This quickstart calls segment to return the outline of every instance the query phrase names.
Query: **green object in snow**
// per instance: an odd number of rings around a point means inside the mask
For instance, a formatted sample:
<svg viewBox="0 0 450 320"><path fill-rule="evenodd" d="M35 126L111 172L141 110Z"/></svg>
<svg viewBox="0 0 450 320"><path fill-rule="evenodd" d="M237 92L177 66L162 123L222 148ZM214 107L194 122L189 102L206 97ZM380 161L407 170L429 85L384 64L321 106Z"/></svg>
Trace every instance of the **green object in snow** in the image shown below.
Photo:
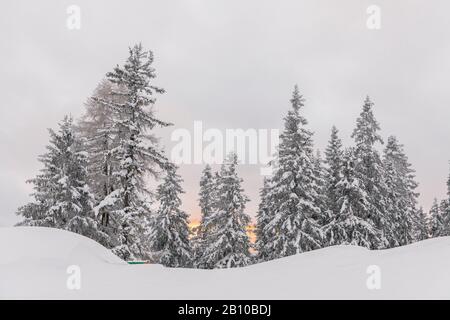
<svg viewBox="0 0 450 320"><path fill-rule="evenodd" d="M149 264L149 261L127 261L127 263L131 265L144 264Z"/></svg>

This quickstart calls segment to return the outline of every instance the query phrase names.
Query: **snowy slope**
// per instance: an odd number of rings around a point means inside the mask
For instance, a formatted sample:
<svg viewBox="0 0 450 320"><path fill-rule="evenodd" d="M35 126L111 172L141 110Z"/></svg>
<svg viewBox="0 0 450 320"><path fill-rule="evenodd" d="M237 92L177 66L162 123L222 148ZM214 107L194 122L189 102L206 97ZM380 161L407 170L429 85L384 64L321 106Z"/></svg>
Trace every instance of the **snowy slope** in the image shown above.
<svg viewBox="0 0 450 320"><path fill-rule="evenodd" d="M2 227L0 231L0 298L60 298L64 299L97 298L153 299L272 299L352 298L361 299L400 298L450 298L450 238L432 239L404 247L382 251L369 251L362 248L346 246L328 248L239 269L221 270L202 270L170 269L157 265L128 265L96 243L84 237L71 233L54 229L22 227L12 228ZM369 265L378 265L381 269L381 290L368 290L366 284L368 276L366 270ZM81 290L69 290L65 284L69 275L65 272L70 265L78 265L81 269Z"/></svg>

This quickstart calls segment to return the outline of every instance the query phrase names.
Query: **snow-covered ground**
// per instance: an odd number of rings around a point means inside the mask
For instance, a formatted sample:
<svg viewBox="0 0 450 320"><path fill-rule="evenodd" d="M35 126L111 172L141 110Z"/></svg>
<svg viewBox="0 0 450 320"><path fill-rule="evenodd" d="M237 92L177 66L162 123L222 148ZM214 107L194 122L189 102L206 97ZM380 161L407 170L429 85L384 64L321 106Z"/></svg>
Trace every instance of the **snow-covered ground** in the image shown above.
<svg viewBox="0 0 450 320"><path fill-rule="evenodd" d="M93 241L79 235L55 229L23 227L1 227L0 232L0 298L51 299L90 299L94 298L135 299L281 299L350 298L363 299L420 298L450 298L450 238L432 239L404 247L381 251L369 251L363 248L347 246L332 247L239 269L213 270L168 269L158 265L128 265ZM379 266L381 273L379 290L369 290L366 284L368 277L367 268L372 265ZM68 290L67 279L74 276L67 273L67 268L72 265L80 266L80 290Z"/></svg>

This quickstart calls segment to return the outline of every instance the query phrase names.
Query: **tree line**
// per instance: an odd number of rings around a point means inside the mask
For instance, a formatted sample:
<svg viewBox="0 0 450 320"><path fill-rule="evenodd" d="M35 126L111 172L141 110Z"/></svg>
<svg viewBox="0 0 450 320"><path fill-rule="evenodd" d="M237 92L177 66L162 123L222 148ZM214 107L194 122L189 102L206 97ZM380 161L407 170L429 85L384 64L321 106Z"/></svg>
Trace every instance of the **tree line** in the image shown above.
<svg viewBox="0 0 450 320"><path fill-rule="evenodd" d="M392 248L433 237L450 235L450 175L447 183L448 199L436 201L428 214L419 206L415 173L401 144L395 136L389 136L382 153L377 150L384 141L379 133L380 127L373 114L374 103L366 97L352 135L355 145L345 148L334 126L323 158L314 148L313 135L303 114L304 100L296 85L290 101L291 107L285 117L277 155L269 164L274 174L264 179L256 220L256 244L250 242L247 232L251 219L245 210L248 200L237 171L239 160L234 152L229 154L217 172L206 164L200 180L199 205L201 212L201 223L195 230L189 230L189 215L181 209L182 179L177 173L177 166L169 161L153 131L157 127L167 127L172 124L156 118L153 108L158 94L164 94L164 89L154 85L153 54L138 44L129 49L129 55L123 66L117 66L109 72L86 103L84 115L76 122L70 115L63 118L57 131L49 130L50 140L46 153L38 158L43 166L38 175L29 181L34 186L33 201L19 208L17 213L24 218L20 225L60 228L81 234L97 241L125 260L150 260L170 267L225 268L244 266L334 245L357 245L372 249Z"/></svg>

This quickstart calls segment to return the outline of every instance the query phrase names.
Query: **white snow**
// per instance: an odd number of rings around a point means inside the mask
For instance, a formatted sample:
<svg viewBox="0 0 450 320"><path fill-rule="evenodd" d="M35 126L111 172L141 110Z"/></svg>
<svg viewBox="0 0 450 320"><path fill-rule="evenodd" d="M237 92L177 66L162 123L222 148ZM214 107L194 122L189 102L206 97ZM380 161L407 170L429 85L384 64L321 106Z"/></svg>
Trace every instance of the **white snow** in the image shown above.
<svg viewBox="0 0 450 320"><path fill-rule="evenodd" d="M24 227L1 227L0 232L0 299L8 298L43 299L55 298L60 299L244 299L296 299L331 298L382 299L401 298L450 299L450 238L440 238L428 240L404 247L380 251L369 251L360 247L344 246L332 247L239 269L213 270L168 269L158 265L128 265L95 242L79 235L56 229ZM381 272L381 290L369 290L365 284L369 276L366 272L370 265L379 265ZM69 290L66 285L68 277L67 268L72 265L79 265L81 272L81 290Z"/></svg>

